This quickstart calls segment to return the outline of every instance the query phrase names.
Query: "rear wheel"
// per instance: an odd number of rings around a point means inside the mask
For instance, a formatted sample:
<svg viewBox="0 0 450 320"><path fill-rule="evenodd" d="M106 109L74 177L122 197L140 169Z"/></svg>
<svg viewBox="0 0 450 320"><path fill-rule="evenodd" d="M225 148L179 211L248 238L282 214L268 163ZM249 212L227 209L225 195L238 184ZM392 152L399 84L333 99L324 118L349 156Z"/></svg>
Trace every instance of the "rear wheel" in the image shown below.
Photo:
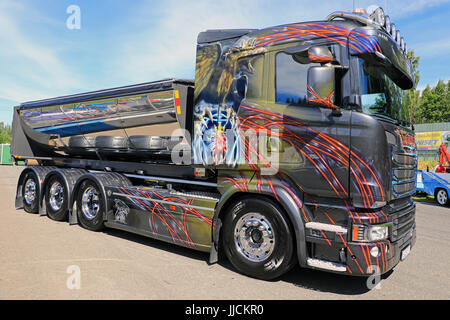
<svg viewBox="0 0 450 320"><path fill-rule="evenodd" d="M45 191L45 197L47 214L50 219L57 221L62 221L67 220L68 214L68 196L66 187L64 182L61 177L55 175L50 178L46 186Z"/></svg>
<svg viewBox="0 0 450 320"><path fill-rule="evenodd" d="M25 211L29 213L38 213L39 207L39 189L38 178L34 172L30 171L25 176L23 181L24 181L22 189L23 201L23 206Z"/></svg>
<svg viewBox="0 0 450 320"><path fill-rule="evenodd" d="M442 206L445 206L449 201L449 199L447 191L444 189L439 189L436 193L435 198L438 204Z"/></svg>
<svg viewBox="0 0 450 320"><path fill-rule="evenodd" d="M228 258L235 268L242 273L252 277L266 280L270 280L278 277L285 273L294 265L295 261L293 233L289 224L281 208L275 203L267 199L244 198L236 203L226 215L222 237L224 250Z"/></svg>
<svg viewBox="0 0 450 320"><path fill-rule="evenodd" d="M103 227L103 214L105 209L104 204L104 200L100 190L97 185L97 184L89 180L85 180L81 185L77 197L77 207L78 219L82 227L94 231L100 231Z"/></svg>

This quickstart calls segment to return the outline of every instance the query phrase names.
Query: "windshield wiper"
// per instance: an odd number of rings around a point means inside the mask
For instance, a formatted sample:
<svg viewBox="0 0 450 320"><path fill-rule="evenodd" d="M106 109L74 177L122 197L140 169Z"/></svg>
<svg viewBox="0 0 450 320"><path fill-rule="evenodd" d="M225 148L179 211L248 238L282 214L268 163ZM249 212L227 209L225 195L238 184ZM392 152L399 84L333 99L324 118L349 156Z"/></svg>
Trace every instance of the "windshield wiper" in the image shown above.
<svg viewBox="0 0 450 320"><path fill-rule="evenodd" d="M406 120L401 120L393 117L387 113L383 112L378 112L380 113L375 113L371 115L376 116L384 119L389 120L397 125L403 126L406 127L411 127L411 123Z"/></svg>

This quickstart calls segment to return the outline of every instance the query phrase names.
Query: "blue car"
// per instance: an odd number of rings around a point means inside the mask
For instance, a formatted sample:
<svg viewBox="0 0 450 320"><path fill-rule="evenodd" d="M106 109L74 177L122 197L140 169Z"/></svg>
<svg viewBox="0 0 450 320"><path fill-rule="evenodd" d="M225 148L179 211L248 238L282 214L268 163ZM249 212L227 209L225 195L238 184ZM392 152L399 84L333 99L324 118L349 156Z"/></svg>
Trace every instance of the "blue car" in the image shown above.
<svg viewBox="0 0 450 320"><path fill-rule="evenodd" d="M433 171L426 172L428 171L417 170L417 181L416 188L417 192L421 191L435 197L436 202L440 205L444 206L450 203L449 199L450 191L450 173L437 173Z"/></svg>

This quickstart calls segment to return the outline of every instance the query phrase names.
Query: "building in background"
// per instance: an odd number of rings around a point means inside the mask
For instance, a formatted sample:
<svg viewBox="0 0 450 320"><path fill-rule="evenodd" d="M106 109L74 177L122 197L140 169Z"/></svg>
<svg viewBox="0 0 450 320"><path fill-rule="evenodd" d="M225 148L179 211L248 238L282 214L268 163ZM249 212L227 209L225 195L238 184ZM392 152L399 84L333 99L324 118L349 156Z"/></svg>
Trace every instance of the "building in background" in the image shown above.
<svg viewBox="0 0 450 320"><path fill-rule="evenodd" d="M448 149L450 146L450 121L445 123L419 124L415 125L416 136L416 140L418 152L418 158L419 162L424 161L439 161L439 157L438 152L439 148L442 143L446 144Z"/></svg>

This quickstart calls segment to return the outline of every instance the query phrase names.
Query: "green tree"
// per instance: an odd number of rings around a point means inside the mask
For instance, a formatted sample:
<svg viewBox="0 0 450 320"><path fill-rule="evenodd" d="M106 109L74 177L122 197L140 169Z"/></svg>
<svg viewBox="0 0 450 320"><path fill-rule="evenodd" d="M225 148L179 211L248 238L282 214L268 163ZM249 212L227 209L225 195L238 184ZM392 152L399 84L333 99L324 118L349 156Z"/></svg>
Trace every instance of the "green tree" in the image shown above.
<svg viewBox="0 0 450 320"><path fill-rule="evenodd" d="M6 144L11 142L11 127L10 125L6 125L2 122L0 122L0 144Z"/></svg>
<svg viewBox="0 0 450 320"><path fill-rule="evenodd" d="M408 50L408 57L412 64L414 70L414 74L415 78L414 87L406 92L405 103L408 109L411 123L415 124L421 122L420 115L420 108L421 104L420 91L417 90L417 86L420 80L420 74L419 69L420 57L415 55L414 50Z"/></svg>

